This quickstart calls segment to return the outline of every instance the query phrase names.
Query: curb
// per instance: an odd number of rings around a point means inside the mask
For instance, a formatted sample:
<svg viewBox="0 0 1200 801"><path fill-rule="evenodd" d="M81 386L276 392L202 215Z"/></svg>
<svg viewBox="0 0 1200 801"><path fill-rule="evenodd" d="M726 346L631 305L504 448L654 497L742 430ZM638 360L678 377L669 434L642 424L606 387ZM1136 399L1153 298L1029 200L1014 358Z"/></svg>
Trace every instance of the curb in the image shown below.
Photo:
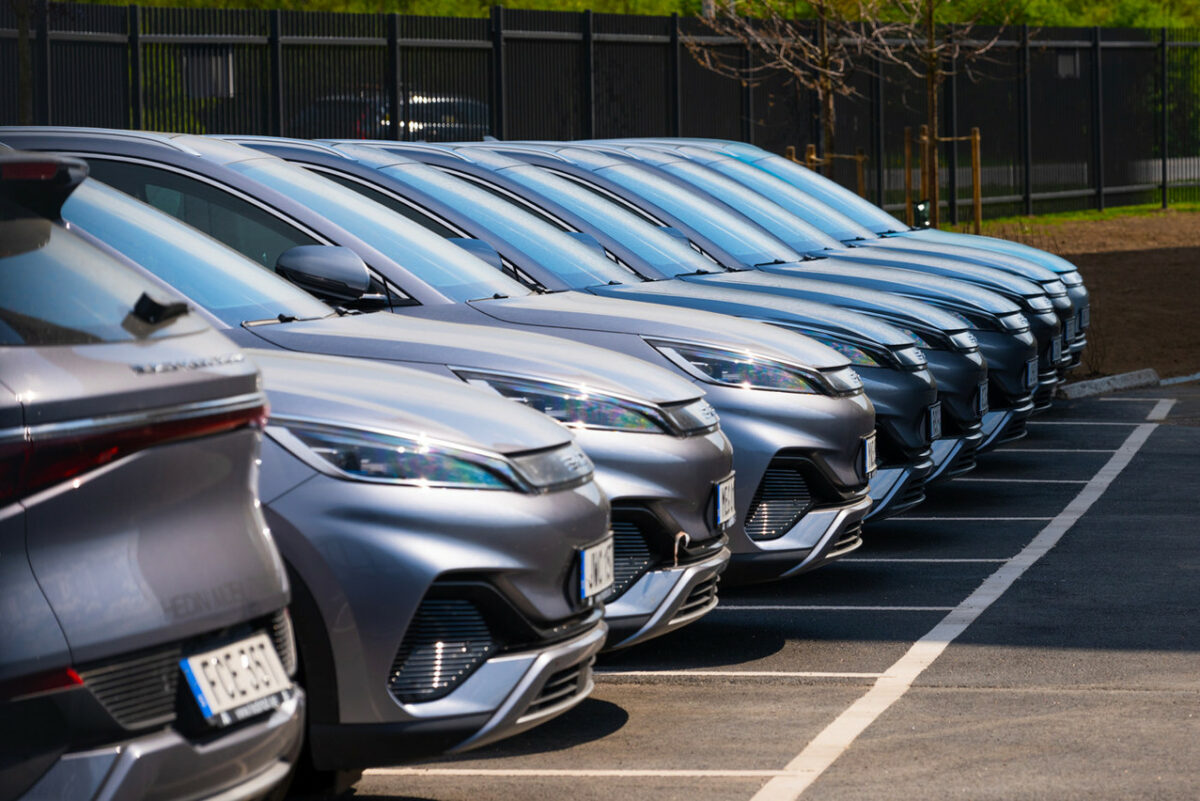
<svg viewBox="0 0 1200 801"><path fill-rule="evenodd" d="M1146 387L1160 385L1160 380L1158 374L1152 367L1137 371L1068 384L1059 388L1056 394L1058 398L1070 400L1091 397L1112 391Z"/></svg>

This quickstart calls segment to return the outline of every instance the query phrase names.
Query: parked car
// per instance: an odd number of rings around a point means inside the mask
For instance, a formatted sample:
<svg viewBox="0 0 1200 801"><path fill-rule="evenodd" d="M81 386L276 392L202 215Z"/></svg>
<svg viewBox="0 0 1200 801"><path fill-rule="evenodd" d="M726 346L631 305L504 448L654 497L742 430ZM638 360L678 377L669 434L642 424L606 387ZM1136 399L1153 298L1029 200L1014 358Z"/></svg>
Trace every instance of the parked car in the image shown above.
<svg viewBox="0 0 1200 801"><path fill-rule="evenodd" d="M1074 324L1067 320L1063 330L1068 336L1072 366L1078 366L1086 341L1086 330L1090 323L1090 297L1076 266L1058 256L1024 244L1001 239L926 228L910 228L882 209L832 181L787 159L748 144L720 140L683 139L670 141L673 148L690 156L693 147L732 158L799 190L821 210L821 216L828 218L830 212L853 227L853 240L879 246L899 248L912 253L947 254L1003 269L1015 268L1020 274L1031 275L1024 265L1030 262L1053 272L1062 284L1075 312ZM729 175L750 176L723 159L711 166ZM846 237L826 231L845 241ZM1054 286L1055 296L1061 292Z"/></svg>
<svg viewBox="0 0 1200 801"><path fill-rule="evenodd" d="M402 86L399 114L392 115L390 99L381 91L373 89L320 97L304 108L289 121L286 127L289 134L306 138L334 136L339 137L399 139L422 141L451 141L481 139L489 133L491 121L490 108L486 102L460 95L406 90Z"/></svg>
<svg viewBox="0 0 1200 801"><path fill-rule="evenodd" d="M532 297L529 289L386 208L284 161L219 140L158 134L62 129L3 129L0 137L41 147L86 151L96 173L209 231L268 268L294 245L333 241L352 246L370 261L383 304L399 312L412 339L434 349L445 346L446 337L430 333L432 318L489 321L485 378L495 390L520 395L496 373L513 372L531 349L570 373L579 346L525 347L514 328L542 330L638 356L641 372L647 363L666 367L705 390L735 448L736 511L728 531L734 560L727 574L744 580L776 578L812 569L860 546L860 521L871 505L866 483L874 467L873 410L846 358L795 333L727 317L647 309L641 304L613 301L601 308L563 294ZM343 303L363 304L369 283L362 263L349 270L342 261L317 263L288 257L280 267L297 281ZM339 321L359 328L364 348L371 331L387 337L399 330L365 317ZM253 333L281 344L309 325L255 326ZM429 358L442 371L455 359L441 355ZM316 336L304 348L335 347ZM339 337L335 345L346 347L349 337Z"/></svg>
<svg viewBox="0 0 1200 801"><path fill-rule="evenodd" d="M286 577L255 496L256 462L267 406L254 365L177 298L58 225L59 207L87 172L84 162L42 154L0 154L0 469L0 769L0 799L101 799L133 797L252 799L265 795L286 778L301 745L304 695L292 678L295 666Z"/></svg>
<svg viewBox="0 0 1200 801"><path fill-rule="evenodd" d="M923 500L922 481L932 472L955 474L971 468L976 445L981 438L976 411L973 430L943 452L946 458L931 464L930 441L940 438L940 413L934 381L925 366L925 360L908 335L876 320L827 306L796 301L765 302L758 294L715 288L694 288L677 281L662 282L642 293L639 277L605 258L601 250L569 236L546 221L485 190L404 157L360 147L338 150L322 145L291 140L239 137L236 141L305 166L419 222L440 235L473 237L463 244L499 248L491 251L496 267L521 277L538 290L584 290L598 294L733 314L780 324L850 355L876 410L876 444L881 464L871 481L872 517L900 512ZM976 374L968 392L976 393L982 376ZM864 348L880 355L879 362L865 356Z"/></svg>

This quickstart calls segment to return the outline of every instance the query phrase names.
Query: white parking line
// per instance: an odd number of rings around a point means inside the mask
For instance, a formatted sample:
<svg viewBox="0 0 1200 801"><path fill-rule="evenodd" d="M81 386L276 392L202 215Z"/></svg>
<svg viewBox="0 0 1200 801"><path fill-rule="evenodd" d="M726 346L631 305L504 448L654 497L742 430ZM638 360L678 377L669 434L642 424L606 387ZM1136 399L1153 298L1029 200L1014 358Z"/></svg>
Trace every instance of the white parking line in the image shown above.
<svg viewBox="0 0 1200 801"><path fill-rule="evenodd" d="M835 678L876 679L886 675L882 673L804 671L711 671L689 670L594 670L592 674L598 677L656 677L717 678Z"/></svg>
<svg viewBox="0 0 1200 801"><path fill-rule="evenodd" d="M865 611L910 612L947 611L955 608L950 606L905 606L831 605L726 605L722 604L715 607L714 612L727 611Z"/></svg>
<svg viewBox="0 0 1200 801"><path fill-rule="evenodd" d="M789 773L772 778L753 796L752 801L792 801L800 796L882 713L903 696L924 670L1028 569L1055 546L1066 532L1086 513L1130 462L1158 426L1154 422L1138 425L1117 451L1061 513L1015 556L984 581L982 585L900 658L874 686L815 737L784 769Z"/></svg>
<svg viewBox="0 0 1200 801"><path fill-rule="evenodd" d="M986 477L960 477L954 479L955 483L965 482L988 483L1053 484L1086 484L1087 480L1040 479L987 478Z"/></svg>
<svg viewBox="0 0 1200 801"><path fill-rule="evenodd" d="M568 778L585 777L608 778L716 778L742 779L782 777L794 774L789 770L709 770L695 769L663 770L645 769L477 769L455 768L413 768L378 768L366 770L364 776L415 777L448 777L487 777Z"/></svg>
<svg viewBox="0 0 1200 801"><path fill-rule="evenodd" d="M943 564L993 563L1002 563L1009 560L1002 558L899 558L866 558L846 557L840 560L842 564L851 563L884 563Z"/></svg>
<svg viewBox="0 0 1200 801"><path fill-rule="evenodd" d="M1028 421L1026 425L1055 426L1061 425L1084 426L1135 426L1141 424L1137 422L1099 421L1049 420L1044 421Z"/></svg>
<svg viewBox="0 0 1200 801"><path fill-rule="evenodd" d="M994 453L1035 453L1039 454L1056 453L1114 453L1116 449L1078 449L1056 448L1001 448Z"/></svg>
<svg viewBox="0 0 1200 801"><path fill-rule="evenodd" d="M1144 397L1100 397L1096 399L1103 402L1154 402L1164 400L1160 398Z"/></svg>
<svg viewBox="0 0 1200 801"><path fill-rule="evenodd" d="M1163 399L1158 401L1154 407L1147 416L1147 421L1162 421L1166 419L1171 409L1177 402L1175 399Z"/></svg>
<svg viewBox="0 0 1200 801"><path fill-rule="evenodd" d="M1004 522L1017 521L1026 521L1043 522L1052 520L1052 517L954 517L944 516L930 517L902 516L891 519L898 521L913 522L967 522L990 521Z"/></svg>

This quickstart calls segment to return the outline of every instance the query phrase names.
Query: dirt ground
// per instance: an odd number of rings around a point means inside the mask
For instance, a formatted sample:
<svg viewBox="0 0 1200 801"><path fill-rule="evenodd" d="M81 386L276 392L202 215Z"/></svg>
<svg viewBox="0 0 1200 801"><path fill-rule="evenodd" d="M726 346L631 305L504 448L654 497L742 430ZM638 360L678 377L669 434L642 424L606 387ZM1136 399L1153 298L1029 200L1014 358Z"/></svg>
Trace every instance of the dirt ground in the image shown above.
<svg viewBox="0 0 1200 801"><path fill-rule="evenodd" d="M1073 380L1152 367L1163 377L1200 373L1200 213L1170 211L1108 220L1046 224L1008 223L985 227L984 233L1020 241L1059 254L1078 266L1091 295L1092 308L1088 347L1081 367L1072 375Z"/></svg>

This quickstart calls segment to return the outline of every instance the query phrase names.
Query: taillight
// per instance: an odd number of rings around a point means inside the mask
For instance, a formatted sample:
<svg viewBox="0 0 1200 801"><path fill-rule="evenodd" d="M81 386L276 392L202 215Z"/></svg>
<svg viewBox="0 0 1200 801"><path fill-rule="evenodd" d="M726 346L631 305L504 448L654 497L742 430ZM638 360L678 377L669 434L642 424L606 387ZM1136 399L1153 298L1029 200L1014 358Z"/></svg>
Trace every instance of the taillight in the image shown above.
<svg viewBox="0 0 1200 801"><path fill-rule="evenodd" d="M48 693L83 686L83 680L74 668L67 668L49 671L0 682L0 701L14 701Z"/></svg>
<svg viewBox="0 0 1200 801"><path fill-rule="evenodd" d="M19 161L0 164L0 180L50 180L56 177L62 165L52 161Z"/></svg>
<svg viewBox="0 0 1200 801"><path fill-rule="evenodd" d="M135 452L157 445L221 433L249 426L263 428L267 419L267 406L259 406L188 418L159 421L117 429L95 430L0 444L0 506L78 476Z"/></svg>

